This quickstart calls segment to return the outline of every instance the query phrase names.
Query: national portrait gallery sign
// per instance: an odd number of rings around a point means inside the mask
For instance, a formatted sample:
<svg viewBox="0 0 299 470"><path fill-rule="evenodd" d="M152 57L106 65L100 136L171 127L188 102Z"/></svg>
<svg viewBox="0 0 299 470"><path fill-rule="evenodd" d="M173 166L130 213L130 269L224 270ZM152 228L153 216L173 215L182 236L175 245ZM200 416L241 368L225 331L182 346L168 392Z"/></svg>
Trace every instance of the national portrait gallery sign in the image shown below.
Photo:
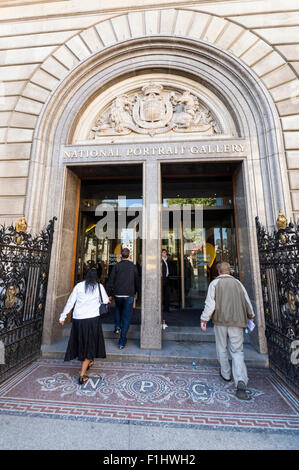
<svg viewBox="0 0 299 470"><path fill-rule="evenodd" d="M118 160L127 160L139 158L146 159L151 157L160 159L173 158L177 159L181 158L204 157L229 157L227 156L244 157L247 153L246 142L243 138L233 140L203 140L188 142L178 142L146 143L124 143L85 145L67 145L62 148L62 158L64 163L92 162L115 159Z"/></svg>

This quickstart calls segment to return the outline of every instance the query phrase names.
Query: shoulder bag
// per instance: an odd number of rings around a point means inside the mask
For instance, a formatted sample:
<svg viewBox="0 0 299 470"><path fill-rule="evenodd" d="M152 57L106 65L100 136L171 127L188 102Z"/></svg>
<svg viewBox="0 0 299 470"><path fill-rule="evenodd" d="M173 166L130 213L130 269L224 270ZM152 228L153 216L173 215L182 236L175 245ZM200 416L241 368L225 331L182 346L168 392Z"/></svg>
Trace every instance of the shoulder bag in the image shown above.
<svg viewBox="0 0 299 470"><path fill-rule="evenodd" d="M108 314L109 312L109 304L105 304L104 305L101 291L100 282L98 285L99 290L100 302L99 311L99 315L102 317Z"/></svg>

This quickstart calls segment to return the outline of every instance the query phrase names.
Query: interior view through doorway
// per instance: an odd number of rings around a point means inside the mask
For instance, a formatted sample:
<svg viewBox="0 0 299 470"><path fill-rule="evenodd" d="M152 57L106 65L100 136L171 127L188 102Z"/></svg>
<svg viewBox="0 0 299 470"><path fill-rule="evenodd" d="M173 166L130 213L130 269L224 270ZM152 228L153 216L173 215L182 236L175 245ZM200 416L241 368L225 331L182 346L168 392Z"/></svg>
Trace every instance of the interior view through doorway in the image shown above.
<svg viewBox="0 0 299 470"><path fill-rule="evenodd" d="M228 261L232 268L232 274L239 278L240 267L236 231L237 221L235 203L235 183L234 176L241 166L240 162L177 162L173 163L161 163L161 206L162 210L161 237L161 249L166 249L168 254L169 280L169 311L161 311L161 318L170 327L199 327L199 318L203 308L209 283L217 276L216 265L218 261ZM74 283L83 281L87 268L92 265L97 268L102 284L106 286L112 268L119 260L122 247L129 247L131 254L130 259L137 267L141 278L142 276L142 230L140 225L145 201L143 201L143 164L124 164L108 164L73 166L72 170L80 179L80 201L78 215L78 228L74 272ZM141 325L141 307L142 291L136 298L131 325ZM184 225L183 204L190 209L190 228ZM202 209L202 219L200 227L196 226L196 209L199 205ZM113 313L103 319L103 323L114 325L114 317ZM112 225L113 233L106 233L108 218ZM102 236L98 233L99 228L103 230ZM157 276L161 275L157 266Z"/></svg>
<svg viewBox="0 0 299 470"><path fill-rule="evenodd" d="M117 165L102 165L78 167L74 170L81 180L80 203L78 226L78 232L75 273L75 283L82 281L89 267L96 267L102 284L106 287L109 276L114 265L121 260L121 250L126 247L130 249L130 259L137 267L141 278L142 254L142 240L140 236L143 199L142 176L142 165L129 164ZM131 324L141 325L141 291L136 297ZM111 303L112 314L103 318L103 323L114 323L114 302Z"/></svg>
<svg viewBox="0 0 299 470"><path fill-rule="evenodd" d="M239 269L236 233L236 222L234 206L234 172L239 163L229 163L186 162L182 163L166 163L161 165L162 189L162 232L161 249L167 249L168 268L169 272L167 286L167 293L162 287L162 294L168 297L167 305L163 309L162 318L168 326L194 326L199 327L200 323L199 317L203 309L209 283L218 275L216 265L220 261L228 261L232 268L232 274L239 278ZM183 204L190 214L190 218L183 219ZM202 218L196 219L196 210L201 211Z"/></svg>

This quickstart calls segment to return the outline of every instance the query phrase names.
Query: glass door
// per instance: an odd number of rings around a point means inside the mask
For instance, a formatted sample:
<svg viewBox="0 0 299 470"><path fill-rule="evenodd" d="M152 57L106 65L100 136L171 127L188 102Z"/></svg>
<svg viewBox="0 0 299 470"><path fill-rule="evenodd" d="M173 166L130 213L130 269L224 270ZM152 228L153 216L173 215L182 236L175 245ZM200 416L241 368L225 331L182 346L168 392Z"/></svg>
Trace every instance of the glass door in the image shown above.
<svg viewBox="0 0 299 470"><path fill-rule="evenodd" d="M75 278L75 283L84 280L87 270L91 267L96 267L101 282L106 287L109 276L114 265L121 260L121 250L126 247L130 249L130 259L137 267L141 280L142 270L142 241L141 237L142 227L142 210L143 204L141 170L139 178L137 170L133 178L121 177L116 173L115 165L110 169L112 173L110 177L94 179L82 180L81 185L81 194ZM135 301L135 308L140 310L141 304L141 292ZM140 323L140 312L133 318L132 323ZM108 315L107 320L113 322L113 315ZM104 172L103 166L99 169Z"/></svg>
<svg viewBox="0 0 299 470"><path fill-rule="evenodd" d="M232 269L232 274L238 277L237 252L234 219L232 175L196 177L194 175L189 177L168 175L168 169L166 164L162 170L162 195L163 199L162 232L162 249L166 249L168 254L169 276L168 282L169 294L170 312L163 313L163 317L168 325L185 326L199 325L199 316L203 309L209 284L218 274L216 265L220 261L228 261Z"/></svg>

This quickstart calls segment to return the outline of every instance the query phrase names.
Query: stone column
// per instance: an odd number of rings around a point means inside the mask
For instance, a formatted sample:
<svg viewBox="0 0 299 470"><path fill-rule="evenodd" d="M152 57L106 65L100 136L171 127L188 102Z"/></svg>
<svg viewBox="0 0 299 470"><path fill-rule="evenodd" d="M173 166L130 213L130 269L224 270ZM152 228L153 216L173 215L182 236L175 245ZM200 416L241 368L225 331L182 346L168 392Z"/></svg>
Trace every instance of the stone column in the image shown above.
<svg viewBox="0 0 299 470"><path fill-rule="evenodd" d="M161 312L161 245L160 237L161 215L160 209L161 199L161 175L159 162L152 160L144 162L143 173L143 198L144 202L143 213L143 257L142 290L142 311L141 334L141 348L146 349L161 349L162 345Z"/></svg>

